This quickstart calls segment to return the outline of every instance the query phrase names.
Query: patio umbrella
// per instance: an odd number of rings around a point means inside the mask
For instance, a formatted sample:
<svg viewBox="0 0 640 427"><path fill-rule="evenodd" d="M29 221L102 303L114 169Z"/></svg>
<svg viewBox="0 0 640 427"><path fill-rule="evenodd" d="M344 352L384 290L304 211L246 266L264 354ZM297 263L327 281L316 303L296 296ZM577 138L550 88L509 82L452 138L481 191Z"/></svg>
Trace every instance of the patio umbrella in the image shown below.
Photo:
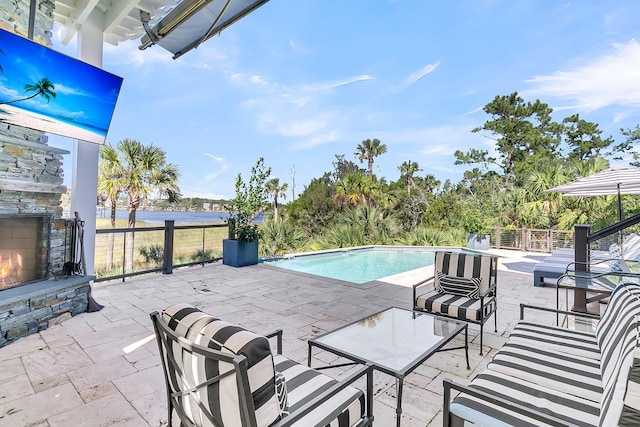
<svg viewBox="0 0 640 427"><path fill-rule="evenodd" d="M629 167L611 167L575 181L545 190L545 192L560 192L567 196L593 196L618 195L618 215L620 222L623 216L621 199L621 195L636 195L640 194L640 169Z"/></svg>

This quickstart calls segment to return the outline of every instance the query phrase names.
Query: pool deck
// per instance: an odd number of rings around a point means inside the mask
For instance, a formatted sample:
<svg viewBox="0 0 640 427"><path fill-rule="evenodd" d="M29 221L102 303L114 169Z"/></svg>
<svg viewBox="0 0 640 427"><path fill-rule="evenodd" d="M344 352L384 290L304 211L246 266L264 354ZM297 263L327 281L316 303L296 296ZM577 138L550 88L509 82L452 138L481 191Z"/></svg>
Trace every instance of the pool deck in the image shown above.
<svg viewBox="0 0 640 427"><path fill-rule="evenodd" d="M284 355L302 363L307 363L307 339L391 306L411 308L411 284L423 281L428 271L422 269L361 285L294 272L265 265L235 268L217 264L180 269L169 275L155 274L142 276L122 282L94 284L94 298L106 307L98 312L79 315L0 349L0 377L4 385L0 394L0 426L56 427L61 426L163 426L167 424L165 385L149 313L179 302L187 302L228 321L235 322L263 334L281 327L284 331ZM505 341L519 317L519 302L556 307L556 289L533 287L532 269L546 254L509 251L489 251L500 255L498 282L498 333L493 331L493 318L486 323L484 356L479 355L478 325L469 325L471 370L467 370L463 350L436 354L405 379L402 426L442 426L442 378L449 377L464 383L481 371ZM392 377L376 372L374 376L375 388L375 426L395 425L395 383ZM314 351L313 366L336 362L337 358L328 352ZM324 371L338 378L348 372L345 367ZM543 316L540 321L551 321Z"/></svg>

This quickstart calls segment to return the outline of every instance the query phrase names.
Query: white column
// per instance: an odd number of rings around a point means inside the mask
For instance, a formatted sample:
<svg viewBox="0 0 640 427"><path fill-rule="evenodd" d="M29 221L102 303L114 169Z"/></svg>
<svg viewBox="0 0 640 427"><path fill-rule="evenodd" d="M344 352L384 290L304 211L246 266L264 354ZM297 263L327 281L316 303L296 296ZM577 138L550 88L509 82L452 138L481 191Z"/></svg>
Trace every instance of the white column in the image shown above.
<svg viewBox="0 0 640 427"><path fill-rule="evenodd" d="M99 153L99 145L83 141L75 140L73 155L73 169L71 189L71 215L78 211L81 219L85 221L84 232L85 269L88 275L94 275L94 268L97 192L97 184ZM103 23L102 14L94 12L79 31L77 43L78 47L77 57L86 62L97 67L102 67L103 41Z"/></svg>

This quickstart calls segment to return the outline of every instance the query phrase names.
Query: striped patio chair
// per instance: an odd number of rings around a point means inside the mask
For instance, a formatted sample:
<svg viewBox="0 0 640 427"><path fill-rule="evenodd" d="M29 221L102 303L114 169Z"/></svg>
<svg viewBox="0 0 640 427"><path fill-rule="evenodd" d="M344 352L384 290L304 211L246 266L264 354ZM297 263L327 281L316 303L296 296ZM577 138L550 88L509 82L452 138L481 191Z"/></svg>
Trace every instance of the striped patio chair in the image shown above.
<svg viewBox="0 0 640 427"><path fill-rule="evenodd" d="M483 355L483 325L497 310L497 257L483 254L473 254L457 252L439 251L435 253L434 276L420 283L413 286L413 310L420 311L480 325L480 354ZM497 333L497 315L494 315L495 330ZM432 284L423 291L419 288Z"/></svg>
<svg viewBox="0 0 640 427"><path fill-rule="evenodd" d="M180 426L215 427L281 427L294 425L363 427L372 425L373 374L371 366L363 367L347 378L339 381L281 356L282 330L263 336L216 318L188 304L178 304L165 309L161 314L155 311L151 315L160 351L168 398L168 426L172 426L176 416ZM367 394L351 385L362 377L366 377ZM277 355L272 354L268 337L277 337Z"/></svg>

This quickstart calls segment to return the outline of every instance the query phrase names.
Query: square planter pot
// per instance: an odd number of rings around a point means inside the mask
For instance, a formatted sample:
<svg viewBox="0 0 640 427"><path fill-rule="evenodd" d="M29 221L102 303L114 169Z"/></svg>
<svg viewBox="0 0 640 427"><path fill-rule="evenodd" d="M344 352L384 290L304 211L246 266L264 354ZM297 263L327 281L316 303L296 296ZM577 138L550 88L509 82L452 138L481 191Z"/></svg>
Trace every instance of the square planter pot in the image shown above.
<svg viewBox="0 0 640 427"><path fill-rule="evenodd" d="M467 240L467 248L481 250L488 250L490 242L490 234L483 234L481 235L472 233L468 233Z"/></svg>
<svg viewBox="0 0 640 427"><path fill-rule="evenodd" d="M258 241L248 242L231 239L223 239L223 264L238 267L257 264L258 262Z"/></svg>

